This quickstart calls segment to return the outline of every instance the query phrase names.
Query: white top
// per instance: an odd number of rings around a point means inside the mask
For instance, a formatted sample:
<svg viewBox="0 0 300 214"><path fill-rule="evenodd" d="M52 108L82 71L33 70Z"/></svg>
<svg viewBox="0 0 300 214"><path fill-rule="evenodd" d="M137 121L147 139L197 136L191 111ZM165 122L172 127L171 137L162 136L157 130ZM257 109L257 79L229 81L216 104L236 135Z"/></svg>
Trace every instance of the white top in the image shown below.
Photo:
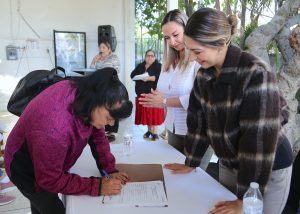
<svg viewBox="0 0 300 214"><path fill-rule="evenodd" d="M187 131L186 119L187 117L187 110L189 102L189 98L197 72L201 66L195 61L190 61L185 71L180 70L178 67L169 69L169 71L164 72L162 71L158 80L157 89L162 92L165 96L167 98L175 97L179 97L181 103L183 107L167 107L167 113L165 121L165 125L168 130L173 133L173 125L175 128L175 134L182 135L186 135Z"/></svg>
<svg viewBox="0 0 300 214"><path fill-rule="evenodd" d="M174 174L169 170L163 168L166 191L168 203L168 207L145 207L115 206L105 205L101 203L101 197L92 197L84 195L80 196L75 196L69 195L65 196L66 202L66 214L81 214L85 213L92 214L141 214L180 214L184 213L191 214L207 213L214 208L214 206L218 201L231 200L235 200L236 196L207 174L206 172L197 167L197 171L185 174ZM116 158L116 163L143 164L151 164L184 163L185 156L164 141L156 141L154 144L147 141L142 141L134 140L132 147L132 154L128 156L123 154L123 144L110 144L112 152ZM86 146L80 157L72 168L71 172L87 177L100 175L90 150L89 146ZM163 155L156 155L158 154L165 154Z"/></svg>

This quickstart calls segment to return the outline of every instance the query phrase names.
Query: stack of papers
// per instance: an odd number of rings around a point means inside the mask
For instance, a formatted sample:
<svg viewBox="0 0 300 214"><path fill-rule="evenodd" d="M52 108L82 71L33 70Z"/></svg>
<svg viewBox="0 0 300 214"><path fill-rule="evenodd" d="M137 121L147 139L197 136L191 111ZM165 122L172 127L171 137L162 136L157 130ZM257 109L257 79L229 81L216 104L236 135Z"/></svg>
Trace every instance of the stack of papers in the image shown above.
<svg viewBox="0 0 300 214"><path fill-rule="evenodd" d="M102 196L102 204L109 205L133 206L138 207L167 207L167 198L164 190L163 181L147 181L145 182L130 182L125 185L122 189L120 194L112 196Z"/></svg>
<svg viewBox="0 0 300 214"><path fill-rule="evenodd" d="M132 80L136 81L137 80L144 80L148 78L149 76L148 72L146 72L143 74L137 75L132 78Z"/></svg>

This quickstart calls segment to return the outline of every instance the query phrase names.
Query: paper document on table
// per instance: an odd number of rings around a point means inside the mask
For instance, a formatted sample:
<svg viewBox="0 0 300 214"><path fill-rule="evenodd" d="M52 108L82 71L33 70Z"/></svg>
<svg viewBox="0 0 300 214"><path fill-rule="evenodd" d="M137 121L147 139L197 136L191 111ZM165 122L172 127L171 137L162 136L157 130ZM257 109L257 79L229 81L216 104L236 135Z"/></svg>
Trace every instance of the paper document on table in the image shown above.
<svg viewBox="0 0 300 214"><path fill-rule="evenodd" d="M149 76L148 72L146 72L143 74L134 76L132 79L133 80L144 80L149 77Z"/></svg>
<svg viewBox="0 0 300 214"><path fill-rule="evenodd" d="M103 196L102 201L103 204L127 206L146 207L167 207L167 200L162 181L149 181L145 182L130 182L125 185L122 189L120 194L111 196Z"/></svg>

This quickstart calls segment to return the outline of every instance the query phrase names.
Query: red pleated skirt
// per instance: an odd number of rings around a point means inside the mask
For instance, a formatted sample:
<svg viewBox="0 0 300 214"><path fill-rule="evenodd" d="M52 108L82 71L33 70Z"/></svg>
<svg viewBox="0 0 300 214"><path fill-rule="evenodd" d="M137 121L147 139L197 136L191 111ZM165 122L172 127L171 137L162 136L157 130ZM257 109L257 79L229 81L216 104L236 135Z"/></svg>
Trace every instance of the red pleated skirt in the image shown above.
<svg viewBox="0 0 300 214"><path fill-rule="evenodd" d="M143 125L154 126L161 125L164 121L164 109L162 108L152 108L144 107L140 104L139 103L138 99L142 97L143 96L140 96L136 97L136 104L135 123L137 125Z"/></svg>

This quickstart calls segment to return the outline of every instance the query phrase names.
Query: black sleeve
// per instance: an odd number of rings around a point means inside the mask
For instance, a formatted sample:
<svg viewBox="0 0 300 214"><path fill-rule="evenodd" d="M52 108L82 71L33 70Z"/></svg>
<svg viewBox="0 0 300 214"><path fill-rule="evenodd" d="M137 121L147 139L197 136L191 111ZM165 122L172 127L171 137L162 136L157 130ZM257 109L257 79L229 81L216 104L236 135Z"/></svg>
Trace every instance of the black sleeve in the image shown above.
<svg viewBox="0 0 300 214"><path fill-rule="evenodd" d="M209 145L209 140L206 133L207 128L205 115L200 101L200 93L201 89L198 85L197 79L195 79L193 88L191 92L189 100L189 104L187 112L187 125L188 131L185 137L185 153L186 157L185 164L192 167L197 167L199 166L204 155Z"/></svg>
<svg viewBox="0 0 300 214"><path fill-rule="evenodd" d="M162 67L161 63L160 63L157 61L155 61L150 67L148 70L149 72L149 76L155 76L155 81L151 83L151 87L155 89L160 75L161 69L161 65Z"/></svg>
<svg viewBox="0 0 300 214"><path fill-rule="evenodd" d="M138 65L132 72L130 76L132 78L137 75L143 74L145 70L144 67L144 63L142 63L138 64Z"/></svg>

